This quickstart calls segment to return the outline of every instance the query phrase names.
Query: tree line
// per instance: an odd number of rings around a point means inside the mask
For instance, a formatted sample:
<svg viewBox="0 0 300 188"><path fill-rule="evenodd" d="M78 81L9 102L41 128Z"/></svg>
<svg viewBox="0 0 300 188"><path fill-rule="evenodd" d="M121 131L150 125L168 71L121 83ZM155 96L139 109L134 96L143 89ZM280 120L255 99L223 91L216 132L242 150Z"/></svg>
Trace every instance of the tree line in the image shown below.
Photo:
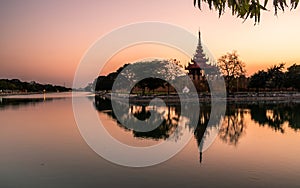
<svg viewBox="0 0 300 188"><path fill-rule="evenodd" d="M282 90L300 90L300 65L294 64L285 70L285 64L281 63L278 65L274 65L269 68L265 71L266 70L260 70L255 73L246 79L245 63L241 61L236 51L231 52L233 53L228 53L222 56L218 60L218 65L226 82L227 91L231 92L238 91L255 89L255 91Z"/></svg>
<svg viewBox="0 0 300 188"><path fill-rule="evenodd" d="M25 82L21 81L18 79L10 79L12 80L6 79L0 79L0 91L3 92L10 92L14 91L25 92L58 92L56 91L62 92L69 91L72 89L61 86L48 84L41 84L34 81L29 82Z"/></svg>
<svg viewBox="0 0 300 188"><path fill-rule="evenodd" d="M85 89L91 91L91 90L100 91L108 91L112 90L113 85L117 77L121 77L121 83L117 83L120 85L119 88L125 87L129 87L130 83L134 82L136 80L141 80L135 84L131 91L131 92L140 93L141 95L145 95L147 91L148 92L153 94L158 88L161 88L169 93L174 90L170 83L174 83L175 79L177 81L181 80L185 75L183 67L178 65L178 61L174 60L156 60L144 62L137 62L133 64L126 64L118 69L117 71L111 73L106 76L100 76L87 86ZM145 75L149 75L154 76L142 79Z"/></svg>
<svg viewBox="0 0 300 188"><path fill-rule="evenodd" d="M250 80L248 86L250 88L255 88L256 90L257 91L267 89L275 90L282 89L288 89L286 88L295 89L299 91L300 91L300 65L293 64L293 65L287 68L287 71L284 71L284 64L282 63L278 65L275 65L267 69L267 71L261 70L257 72L250 77Z"/></svg>
<svg viewBox="0 0 300 188"><path fill-rule="evenodd" d="M218 60L218 64L224 78L226 89L228 93L248 91L253 91L257 92L264 91L300 91L300 65L294 64L289 67L285 70L285 64L281 63L277 65L273 65L266 70L260 70L256 72L252 75L246 78L245 64L239 60L238 56L234 53L223 56Z"/></svg>
<svg viewBox="0 0 300 188"><path fill-rule="evenodd" d="M296 90L300 91L300 65L294 64L285 70L285 64L281 63L278 65L274 65L266 70L260 70L249 77L246 77L245 63L241 61L236 51L232 51L220 57L217 62L222 76L223 76L225 81L227 92L252 91L269 91L292 90ZM89 91L93 89L96 91L109 91L111 90L115 80L122 71L125 68L129 65L130 69L128 69L126 75L124 73L123 78L127 79L128 75L135 73L135 75L131 75L132 79L133 77L138 78L145 72L144 69L155 72L163 72L164 79L155 78L155 76L144 79L137 83L133 90L140 90L143 96L147 91L152 93L160 87L169 92L174 90L168 81L174 79L181 80L183 70L179 70L183 67L178 67L176 62L170 69L170 64L174 64L174 61L153 61L151 62L138 62L133 64L126 64L118 69L117 71L111 73L106 76L100 76L94 80L94 82L89 84L85 89ZM200 81L207 85L207 79L205 77ZM209 92L209 88L203 87L202 91ZM198 80L197 84L199 84Z"/></svg>

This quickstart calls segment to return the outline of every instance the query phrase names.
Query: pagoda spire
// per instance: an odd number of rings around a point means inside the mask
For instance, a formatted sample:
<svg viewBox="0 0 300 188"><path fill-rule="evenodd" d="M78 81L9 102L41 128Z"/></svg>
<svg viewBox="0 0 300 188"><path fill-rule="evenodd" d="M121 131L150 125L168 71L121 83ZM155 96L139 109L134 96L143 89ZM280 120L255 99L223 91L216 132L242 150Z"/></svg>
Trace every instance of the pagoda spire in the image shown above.
<svg viewBox="0 0 300 188"><path fill-rule="evenodd" d="M217 67L209 62L209 58L206 55L203 49L201 39L201 32L199 27L198 34L198 43L194 56L185 68L185 70L188 70L189 72L188 74L193 76L193 80L198 79L205 74L208 75L213 75L219 72L216 69Z"/></svg>
<svg viewBox="0 0 300 188"><path fill-rule="evenodd" d="M201 39L201 33L199 29L198 34L199 36L198 41L198 45L196 51L192 60L200 66L202 66L206 64L207 64L208 60L208 58L206 58L206 56L203 50Z"/></svg>

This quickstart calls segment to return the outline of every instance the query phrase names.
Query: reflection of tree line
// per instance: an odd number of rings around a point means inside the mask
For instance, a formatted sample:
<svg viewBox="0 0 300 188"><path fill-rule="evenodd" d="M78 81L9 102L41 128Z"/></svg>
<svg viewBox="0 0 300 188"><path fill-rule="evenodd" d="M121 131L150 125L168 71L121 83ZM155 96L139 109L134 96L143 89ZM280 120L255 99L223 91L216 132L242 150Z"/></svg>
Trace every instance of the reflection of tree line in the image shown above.
<svg viewBox="0 0 300 188"><path fill-rule="evenodd" d="M300 117L297 115L300 114L300 104L294 103L258 103L250 104L236 103L234 104L228 103L225 116L223 119L219 134L220 139L226 143L232 145L237 145L241 137L245 134L246 127L245 114L250 113L252 120L262 126L267 126L276 131L284 132L283 125L287 122L290 128L296 130L300 129ZM156 114L157 116L164 118L161 124L154 130L147 132L141 132L131 131L135 137L153 139L168 139L173 133L176 137L180 137L180 133L175 131L178 126L178 123L180 115L180 105L169 105L166 110L167 116L162 117L162 114ZM196 128L193 125L193 123L187 124L189 130L193 131L199 147L200 148L201 141L205 138L208 123L210 119L211 111L211 105L208 103L200 103L200 113L198 122ZM98 111L105 112L113 118L116 119L121 127L128 129L120 124L113 112L110 100L106 99L102 99L99 97L95 97L95 106ZM155 114L150 113L146 106L141 105L134 111L133 115L140 120L144 120ZM193 106L189 106L190 113L193 113ZM124 110L124 114L128 113L128 111ZM213 123L217 126L217 122ZM122 108L121 104L120 102L120 108ZM200 161L201 159L201 152L200 154ZM199 105L195 105L196 108Z"/></svg>
<svg viewBox="0 0 300 188"><path fill-rule="evenodd" d="M300 110L300 103L265 103L243 104L228 104L227 106L226 115L224 119L223 124L219 133L221 139L227 143L235 145L238 143L240 137L245 133L246 123L244 119L244 115L249 112L252 120L257 123L261 126L267 126L271 128L275 131L280 131L282 134L285 131L283 127L285 123L292 129L296 131L300 128L300 116L299 118Z"/></svg>
<svg viewBox="0 0 300 188"><path fill-rule="evenodd" d="M238 142L240 137L244 134L245 130L245 125L244 114L246 113L245 108L238 106L240 105L233 104L229 104L228 106L227 104L226 114L222 123L219 133L220 138L225 142L229 144L236 145L237 145Z"/></svg>
<svg viewBox="0 0 300 188"><path fill-rule="evenodd" d="M140 120L145 120L149 118L149 117L153 115L156 117L155 120L159 118L163 117L162 123L158 127L151 131L147 132L139 132L132 130L132 133L134 137L150 139L158 140L161 139L165 139L170 138L171 134L173 139L180 139L181 132L176 130L178 126L181 110L180 105L168 105L166 111L163 113L152 111L150 112L146 105L139 104L138 106L133 105L129 108L134 117ZM198 146L200 146L201 141L205 135L206 128L209 120L210 116L211 105L207 103L201 103L200 106L200 118L196 127L193 122L186 124L187 128L191 131L194 131L195 138L197 141ZM119 126L127 130L129 129L122 125L112 110L111 100L95 96L95 101L94 105L98 111L103 112L107 114L117 121ZM119 109L124 109L124 116L129 113L123 105L122 107L122 103L119 103ZM198 105L192 105L188 107L191 114L194 112L193 107L199 107ZM126 122L135 120L130 119ZM199 119L197 118L192 117L192 119Z"/></svg>
<svg viewBox="0 0 300 188"><path fill-rule="evenodd" d="M283 127L284 123L288 123L288 126L293 129L296 130L300 129L300 104L298 103L293 103L269 104L261 103L263 104L250 105L250 112L252 120L253 120L258 123L262 126L269 126L275 130L284 133L284 129Z"/></svg>
<svg viewBox="0 0 300 188"><path fill-rule="evenodd" d="M31 105L36 105L34 104L47 101L51 101L54 99L50 98L18 98L0 98L0 110L3 109L10 107L15 107Z"/></svg>
<svg viewBox="0 0 300 188"><path fill-rule="evenodd" d="M151 131L147 132L138 132L133 130L132 132L135 137L145 138L149 138L157 140L160 139L166 139L170 137L170 136L177 127L180 114L179 116L180 111L179 106L168 106L167 118L165 116L161 124L155 129ZM151 115L156 117L154 118L158 121L162 116L163 118L163 114L154 111L150 112L149 109L147 109L145 105L140 105L138 106L131 106L130 109L130 113L132 113L134 117L140 120L144 120L148 119ZM125 126L123 126L117 118L115 114L112 110L112 107L111 102L109 99L105 99L96 96L95 99L95 106L98 111L103 112L104 112L110 116L118 122L118 125L125 129L129 129ZM124 109L124 118L128 118L126 115L129 113L126 108L124 104L120 103L118 103L119 107L119 111L120 109ZM175 116L171 116L169 112L174 111ZM125 121L130 122L130 121L134 122L134 119L128 119Z"/></svg>
<svg viewBox="0 0 300 188"><path fill-rule="evenodd" d="M165 139L169 138L171 134L173 134L175 130L178 126L179 115L178 112L174 106L167 106L168 110L167 117L165 117L160 125L155 129L151 131L147 132L138 132L133 130L133 132L134 136L144 138L161 139ZM151 112L145 108L147 107L145 106L141 106L141 109L134 112L133 113L134 117L135 117L141 120L145 120L149 118L152 114L153 115L161 117L165 114L156 112ZM170 113L171 109L175 111L175 116L171 117ZM156 118L154 119L158 119L160 118Z"/></svg>

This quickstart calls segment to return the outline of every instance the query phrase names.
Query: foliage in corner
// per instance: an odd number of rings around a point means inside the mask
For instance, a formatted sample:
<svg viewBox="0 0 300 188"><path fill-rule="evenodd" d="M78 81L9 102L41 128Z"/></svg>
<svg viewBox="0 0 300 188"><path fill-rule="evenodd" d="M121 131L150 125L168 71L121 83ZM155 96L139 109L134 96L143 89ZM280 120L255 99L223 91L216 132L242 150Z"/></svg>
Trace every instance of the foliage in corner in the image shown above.
<svg viewBox="0 0 300 188"><path fill-rule="evenodd" d="M259 0L194 0L194 6L199 8L201 11L201 1L202 1L208 4L210 11L214 8L217 12L218 10L219 17L225 12L226 4L230 10L231 8L232 15L234 15L245 20L250 17L250 18L255 20L255 24L260 22L260 20L261 10L266 11L268 11L266 7L268 3L268 0L264 0L262 4ZM277 15L278 10L282 10L283 12L287 7L288 9L288 5L286 0L273 0L273 4L275 12L275 15ZM299 1L300 0L290 0L290 10L295 9L297 8Z"/></svg>

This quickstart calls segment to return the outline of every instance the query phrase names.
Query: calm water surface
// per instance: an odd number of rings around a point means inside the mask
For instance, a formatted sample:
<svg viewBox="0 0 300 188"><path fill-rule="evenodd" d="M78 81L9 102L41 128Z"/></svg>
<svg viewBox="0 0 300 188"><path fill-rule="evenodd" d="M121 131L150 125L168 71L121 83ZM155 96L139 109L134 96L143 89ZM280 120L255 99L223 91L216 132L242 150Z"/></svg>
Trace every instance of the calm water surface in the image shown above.
<svg viewBox="0 0 300 188"><path fill-rule="evenodd" d="M201 140L207 139L207 123L211 108L209 104L201 104L200 120L196 129L186 127L187 131L192 131L194 136L183 150L166 162L154 166L142 168L130 168L116 165L105 160L98 155L89 147L81 136L75 121L72 108L72 99L70 93L18 96L0 98L0 183L0 187L198 187L202 186L215 187L241 186L246 187L300 187L300 103L296 101L291 102L263 103L250 103L228 104L225 117L220 120L220 131L216 139L210 147L201 154ZM83 107L87 104L92 106L110 134L123 143L134 146L147 146L156 144L175 135L176 139L180 139L180 135L174 131L178 125L178 117L180 117L180 106L154 107L164 119L162 124L156 129L147 133L136 132L126 128L117 122L109 101L91 96L87 97L85 92L77 95L82 98ZM127 113L133 114L136 118L143 120L148 118L151 107L133 104Z"/></svg>

